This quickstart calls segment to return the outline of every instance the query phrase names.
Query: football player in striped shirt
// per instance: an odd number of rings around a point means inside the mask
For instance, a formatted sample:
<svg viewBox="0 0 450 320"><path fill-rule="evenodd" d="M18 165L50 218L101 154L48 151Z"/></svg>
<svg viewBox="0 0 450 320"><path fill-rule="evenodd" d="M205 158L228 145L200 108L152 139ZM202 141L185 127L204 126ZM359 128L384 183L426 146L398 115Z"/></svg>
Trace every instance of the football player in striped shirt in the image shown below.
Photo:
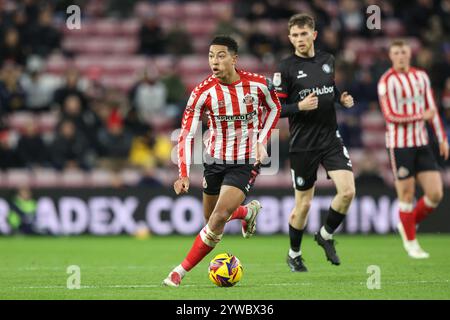
<svg viewBox="0 0 450 320"><path fill-rule="evenodd" d="M208 114L208 124L210 135L207 141L204 167L203 194L204 213L207 223L197 236L192 247L180 265L173 269L162 283L169 286L178 287L185 274L201 261L217 244L221 240L225 224L232 219L240 219L242 223L242 233L246 239L255 232L256 218L261 207L258 201L251 201L246 207L242 205L259 172L259 166L268 155L264 146L277 123L281 107L275 89L269 80L260 75L236 69L238 46L235 40L227 36L217 36L211 43L209 50L209 64L213 74L195 88L192 92L183 116L181 131L178 142L178 156L179 178L174 184L175 193L182 194L189 191L189 172L192 156L193 139L203 113Z"/></svg>
<svg viewBox="0 0 450 320"><path fill-rule="evenodd" d="M404 247L411 258L420 259L428 258L429 254L421 248L416 238L416 225L425 219L439 204L443 197L443 184L438 165L429 143L426 127L426 121L431 125L439 143L440 156L448 160L449 152L448 140L435 103L429 77L426 72L410 65L411 55L411 48L404 40L397 40L390 43L389 56L393 66L385 72L378 82L378 92L381 108L386 121L386 143L395 180L395 185L399 203L399 211L400 221L397 227L402 238ZM424 196L414 205L416 182L420 185L424 192Z"/></svg>

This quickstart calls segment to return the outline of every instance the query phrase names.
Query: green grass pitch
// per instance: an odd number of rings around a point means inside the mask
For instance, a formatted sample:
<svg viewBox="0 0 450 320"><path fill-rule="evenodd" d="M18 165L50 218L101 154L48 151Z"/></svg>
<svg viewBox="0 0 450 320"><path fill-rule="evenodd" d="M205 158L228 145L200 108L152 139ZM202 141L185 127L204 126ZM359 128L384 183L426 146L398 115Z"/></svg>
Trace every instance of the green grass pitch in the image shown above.
<svg viewBox="0 0 450 320"><path fill-rule="evenodd" d="M432 255L428 260L413 260L407 257L398 235L379 236L371 235L337 235L337 249L342 261L341 266L334 266L326 261L323 251L313 240L311 235L305 235L303 242L303 253L309 273L291 273L285 262L289 241L287 235L265 236L257 235L250 239L244 239L239 236L226 235L216 249L186 276L179 288L162 287L161 282L175 265L181 262L193 242L194 236L152 237L142 240L124 236L114 237L64 237L58 238L40 237L28 238L24 237L0 238L0 299L205 299L261 299L265 300L290 299L450 299L450 235L423 235L419 237L422 247ZM233 253L241 260L245 272L240 283L231 288L217 288L208 280L207 265L214 255L223 252ZM81 289L67 289L67 268L71 265L78 265L81 271ZM370 275L367 271L369 265L379 266L381 273L381 289L367 289L367 280Z"/></svg>

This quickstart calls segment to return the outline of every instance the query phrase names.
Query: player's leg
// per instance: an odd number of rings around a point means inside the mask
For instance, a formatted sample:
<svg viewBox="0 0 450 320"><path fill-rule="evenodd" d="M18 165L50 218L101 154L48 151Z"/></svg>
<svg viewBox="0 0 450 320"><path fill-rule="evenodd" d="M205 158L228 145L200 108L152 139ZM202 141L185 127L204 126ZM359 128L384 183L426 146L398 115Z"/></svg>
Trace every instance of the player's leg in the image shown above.
<svg viewBox="0 0 450 320"><path fill-rule="evenodd" d="M414 214L414 208L413 203L415 190L416 180L413 176L402 180L396 180L395 185L398 198L399 208L399 215L400 221L397 226L397 228L402 239L404 248L410 257L418 259L427 258L429 255L421 249L416 237L416 226Z"/></svg>
<svg viewBox="0 0 450 320"><path fill-rule="evenodd" d="M339 138L334 145L324 152L322 163L327 172L329 178L333 180L337 192L331 203L325 223L314 236L315 241L323 248L328 261L335 265L340 265L340 260L336 252L335 245L333 238L333 234L345 219L347 212L355 195L355 187L354 176L352 170L352 164L347 149Z"/></svg>
<svg viewBox="0 0 450 320"><path fill-rule="evenodd" d="M410 257L420 259L429 257L429 255L421 249L416 237L416 226L414 214L414 207L413 203L414 199L416 184L416 175L419 148L395 148L388 150L395 179L395 187L398 199L399 207L399 221L397 228L401 236L404 248Z"/></svg>
<svg viewBox="0 0 450 320"><path fill-rule="evenodd" d="M308 214L314 194L314 185L317 178L317 172L320 161L320 152L316 151L307 151L305 152L294 152L290 153L290 162L293 186L295 193L295 204L289 219L289 232L290 248L288 252L286 260L289 267L293 272L305 272L307 269L303 261L301 249L301 244L305 226L306 226Z"/></svg>
<svg viewBox="0 0 450 320"><path fill-rule="evenodd" d="M246 164L244 165L233 165L229 167L228 174L225 176L223 184L225 185L234 186L241 190L246 196L247 194L253 186L256 179L260 172L260 166L256 166L252 164ZM250 238L256 232L256 219L262 207L258 200L253 200L245 205L241 205L233 212L229 218L229 220L240 219L242 226L242 234L244 238Z"/></svg>
<svg viewBox="0 0 450 320"><path fill-rule="evenodd" d="M291 212L289 220L289 229L290 247L287 258L287 262L292 272L306 272L307 269L303 262L302 258L301 245L305 226L306 226L308 214L314 194L314 186L307 190L301 191L295 189L295 205Z"/></svg>
<svg viewBox="0 0 450 320"><path fill-rule="evenodd" d="M178 287L185 274L198 264L220 241L222 237L225 225L231 215L244 200L245 196L244 192L238 188L233 186L223 185L220 190L219 198L206 226L199 233L186 257L180 265L175 268L163 282L163 284L174 287Z"/></svg>
<svg viewBox="0 0 450 320"><path fill-rule="evenodd" d="M345 218L348 210L355 195L355 188L353 172L346 170L337 170L333 171L329 171L328 174L335 184L337 192L331 203L325 223L315 235L316 242L323 247L327 258L333 265L340 265L340 260L336 252L335 245L333 238L333 235L337 228L341 225Z"/></svg>
<svg viewBox="0 0 450 320"><path fill-rule="evenodd" d="M215 195L211 195L204 192L203 195L203 208L204 212L205 224L207 224L212 213L215 207L219 197L219 194Z"/></svg>
<svg viewBox="0 0 450 320"><path fill-rule="evenodd" d="M443 197L443 184L441 176L438 171L425 171L417 174L417 180L419 184L422 188L424 192L424 196L419 199L414 209L414 213L415 223L418 224L422 221L431 213L437 208Z"/></svg>
<svg viewBox="0 0 450 320"><path fill-rule="evenodd" d="M438 165L430 146L419 148L418 152L417 166L417 180L424 192L424 196L418 201L414 210L415 221L417 225L430 214L440 203L443 197L443 184Z"/></svg>

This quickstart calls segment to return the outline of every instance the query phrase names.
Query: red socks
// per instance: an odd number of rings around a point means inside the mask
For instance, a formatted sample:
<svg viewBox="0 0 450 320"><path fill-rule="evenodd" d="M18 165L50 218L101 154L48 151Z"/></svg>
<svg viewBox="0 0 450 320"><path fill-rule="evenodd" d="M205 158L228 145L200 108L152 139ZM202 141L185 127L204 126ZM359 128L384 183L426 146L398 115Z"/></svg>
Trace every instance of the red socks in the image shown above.
<svg viewBox="0 0 450 320"><path fill-rule="evenodd" d="M181 264L183 268L187 271L189 271L203 259L207 254L213 250L215 246L221 239L222 235L216 235L210 230L207 224L200 232L197 236L188 254L184 260Z"/></svg>
<svg viewBox="0 0 450 320"><path fill-rule="evenodd" d="M230 217L228 221L235 220L233 219L238 219L245 220L245 218L248 212L248 208L245 206L239 206L232 214Z"/></svg>
<svg viewBox="0 0 450 320"><path fill-rule="evenodd" d="M420 198L415 207L414 210L415 223L417 224L419 223L427 217L437 206L429 201L427 197L426 199L425 196L421 198Z"/></svg>

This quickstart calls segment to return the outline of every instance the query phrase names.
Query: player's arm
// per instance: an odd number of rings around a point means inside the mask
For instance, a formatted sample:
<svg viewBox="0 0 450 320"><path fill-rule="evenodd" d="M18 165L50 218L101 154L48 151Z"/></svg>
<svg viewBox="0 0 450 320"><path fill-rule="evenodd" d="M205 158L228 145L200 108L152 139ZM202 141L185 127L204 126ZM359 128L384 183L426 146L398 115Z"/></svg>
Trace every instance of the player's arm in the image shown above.
<svg viewBox="0 0 450 320"><path fill-rule="evenodd" d="M409 123L417 121L426 120L427 114L421 113L409 115L399 114L393 111L397 109L397 101L394 92L394 82L390 79L387 80L381 79L378 84L378 88L377 89L381 108L386 121L390 123L394 123L403 124Z"/></svg>
<svg viewBox="0 0 450 320"><path fill-rule="evenodd" d="M189 171L191 162L193 145L194 141L193 139L199 123L200 122L200 118L203 112L203 105L207 95L204 93L198 94L195 89L191 94L182 118L181 127L181 131L178 140L178 156L179 178L174 184L174 189L177 194L180 194L188 192L189 186Z"/></svg>
<svg viewBox="0 0 450 320"><path fill-rule="evenodd" d="M290 81L289 74L286 69L283 62L278 65L279 72L274 73L273 82L279 98L281 107L280 116L281 118L288 117L302 111L306 111L316 109L318 106L318 99L313 92L302 100L294 103L287 103L289 95L290 89Z"/></svg>
<svg viewBox="0 0 450 320"><path fill-rule="evenodd" d="M431 124L434 132L436 136L439 143L440 151L440 155L442 156L447 160L449 156L449 152L448 139L441 119L435 102L434 96L429 77L424 71L423 73L425 80L425 106L427 111L432 110L434 114L428 120Z"/></svg>
<svg viewBox="0 0 450 320"><path fill-rule="evenodd" d="M266 85L262 85L260 88L262 93L260 100L262 105L266 110L266 115L262 125L262 129L259 131L258 136L257 157L257 161L261 162L267 154L264 154L265 150L264 146L267 142L270 137L272 131L275 127L279 119L281 110L281 105L279 100L274 86L270 80L266 78Z"/></svg>

